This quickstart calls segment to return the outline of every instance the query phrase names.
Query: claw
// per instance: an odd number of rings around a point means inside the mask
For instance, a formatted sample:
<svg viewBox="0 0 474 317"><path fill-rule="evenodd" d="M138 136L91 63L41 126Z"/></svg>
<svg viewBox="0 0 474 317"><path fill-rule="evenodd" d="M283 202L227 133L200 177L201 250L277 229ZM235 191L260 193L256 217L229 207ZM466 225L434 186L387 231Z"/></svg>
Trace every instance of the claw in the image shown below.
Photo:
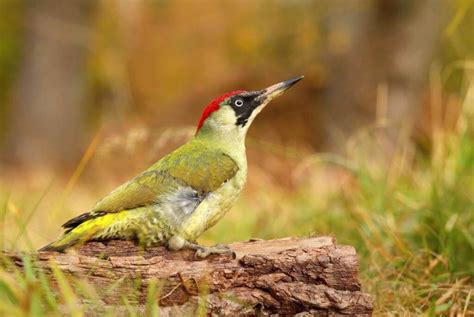
<svg viewBox="0 0 474 317"><path fill-rule="evenodd" d="M227 246L223 245L217 245L213 247L207 247L199 246L196 250L195 254L194 255L196 259L203 259L213 254L224 255L231 256L234 260L236 257L236 253L231 249Z"/></svg>
<svg viewBox="0 0 474 317"><path fill-rule="evenodd" d="M196 250L194 254L195 259L203 259L210 255L210 252L207 250L203 248L200 248Z"/></svg>

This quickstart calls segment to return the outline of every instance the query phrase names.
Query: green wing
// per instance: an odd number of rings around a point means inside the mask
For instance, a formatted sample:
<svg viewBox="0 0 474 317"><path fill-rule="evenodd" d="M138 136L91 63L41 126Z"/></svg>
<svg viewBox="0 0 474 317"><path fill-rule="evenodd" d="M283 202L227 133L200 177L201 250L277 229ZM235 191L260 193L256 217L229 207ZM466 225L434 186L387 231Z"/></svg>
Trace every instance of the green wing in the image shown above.
<svg viewBox="0 0 474 317"><path fill-rule="evenodd" d="M160 195L168 189L176 188L176 184L172 182L168 182L165 176L158 171L146 171L128 182L120 186L99 201L91 210L93 212L101 211L106 212L115 212L149 205L155 202Z"/></svg>
<svg viewBox="0 0 474 317"><path fill-rule="evenodd" d="M66 228L73 228L85 221L109 213L132 209L153 204L158 202L181 187L190 187L200 194L206 194L217 189L236 174L239 168L233 159L219 150L207 147L201 143L191 141L163 158L144 172L128 182L123 184L99 201L89 212L70 220L62 226Z"/></svg>
<svg viewBox="0 0 474 317"><path fill-rule="evenodd" d="M219 150L211 149L205 147L199 143L190 143L174 152L164 159L162 163L164 170L168 172L170 176L177 180L184 185L192 188L200 193L207 193L215 191L224 183L235 176L239 169L235 161L226 154ZM152 165L151 169L155 168Z"/></svg>

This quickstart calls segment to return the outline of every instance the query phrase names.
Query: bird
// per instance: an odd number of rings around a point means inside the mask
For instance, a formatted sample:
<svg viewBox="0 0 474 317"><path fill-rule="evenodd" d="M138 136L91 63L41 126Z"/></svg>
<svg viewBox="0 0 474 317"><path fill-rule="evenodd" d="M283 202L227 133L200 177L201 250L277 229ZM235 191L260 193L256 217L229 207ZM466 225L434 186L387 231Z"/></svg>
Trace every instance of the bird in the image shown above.
<svg viewBox="0 0 474 317"><path fill-rule="evenodd" d="M200 245L196 241L199 236L218 222L235 203L246 182L247 176L247 162L245 142L248 129L256 117L269 102L305 77L299 76L273 85L261 90L252 91L236 90L221 95L210 102L204 109L197 125L196 133L188 142L163 157L140 174L118 187L96 203L90 210L68 221L62 225L64 232L59 239L43 247L39 251L62 252L90 241L101 241L114 239L135 240L144 248L156 245L164 245L170 250L192 249L196 258L204 258L212 254L221 254L235 256L234 252L226 245L206 246Z"/></svg>

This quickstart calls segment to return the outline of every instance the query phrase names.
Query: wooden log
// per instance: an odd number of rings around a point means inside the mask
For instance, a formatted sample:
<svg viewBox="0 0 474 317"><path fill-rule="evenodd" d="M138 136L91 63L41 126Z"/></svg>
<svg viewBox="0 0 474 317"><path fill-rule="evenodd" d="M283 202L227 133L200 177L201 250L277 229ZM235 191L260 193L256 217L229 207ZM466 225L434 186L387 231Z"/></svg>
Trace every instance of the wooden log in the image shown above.
<svg viewBox="0 0 474 317"><path fill-rule="evenodd" d="M131 241L89 242L75 251L62 254L51 252L41 252L35 255L34 266L55 278L51 271L51 261L55 262L66 276L78 277L86 280L94 286L104 306L123 307L124 294L140 310L144 311L150 285L157 285L156 297L160 316L194 315L197 309L208 313L227 316L242 315L266 315L271 314L309 316L370 315L374 304L369 294L362 293L358 273L358 262L354 247L337 245L331 237L315 237L311 238L288 238L276 240L240 242L229 245L237 254L236 260L226 256L211 256L204 260L195 260L192 250L172 252L163 247L153 247L143 251ZM22 257L17 254L4 252L4 256L11 259L15 266L23 267ZM110 291L111 284L115 288Z"/></svg>

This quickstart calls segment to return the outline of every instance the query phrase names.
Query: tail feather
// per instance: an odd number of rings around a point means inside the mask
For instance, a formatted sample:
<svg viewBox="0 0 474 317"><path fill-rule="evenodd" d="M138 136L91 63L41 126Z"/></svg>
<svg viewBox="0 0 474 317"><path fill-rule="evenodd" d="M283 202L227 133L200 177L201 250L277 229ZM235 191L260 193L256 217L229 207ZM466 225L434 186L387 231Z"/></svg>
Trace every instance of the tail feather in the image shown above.
<svg viewBox="0 0 474 317"><path fill-rule="evenodd" d="M66 230L65 234L71 231L75 228L86 222L105 215L108 213L104 211L95 211L93 212L88 212L71 219L62 225L62 227Z"/></svg>
<svg viewBox="0 0 474 317"><path fill-rule="evenodd" d="M66 232L62 237L55 241L45 246L37 251L43 252L50 251L64 253L66 249L75 246L82 244L91 239L101 228L94 226L87 226L85 222L84 225L77 227Z"/></svg>
<svg viewBox="0 0 474 317"><path fill-rule="evenodd" d="M38 250L40 252L57 252L64 253L66 249L74 245L75 245L77 240L74 240L68 243L62 243L62 239L59 239L59 240L49 244L43 247Z"/></svg>
<svg viewBox="0 0 474 317"><path fill-rule="evenodd" d="M125 220L129 215L129 211L123 211L118 213L92 214L85 214L75 218L70 221L63 226L66 230L63 236L56 241L43 247L38 251L48 251L63 252L70 247L82 244L98 236L103 231L110 227Z"/></svg>

